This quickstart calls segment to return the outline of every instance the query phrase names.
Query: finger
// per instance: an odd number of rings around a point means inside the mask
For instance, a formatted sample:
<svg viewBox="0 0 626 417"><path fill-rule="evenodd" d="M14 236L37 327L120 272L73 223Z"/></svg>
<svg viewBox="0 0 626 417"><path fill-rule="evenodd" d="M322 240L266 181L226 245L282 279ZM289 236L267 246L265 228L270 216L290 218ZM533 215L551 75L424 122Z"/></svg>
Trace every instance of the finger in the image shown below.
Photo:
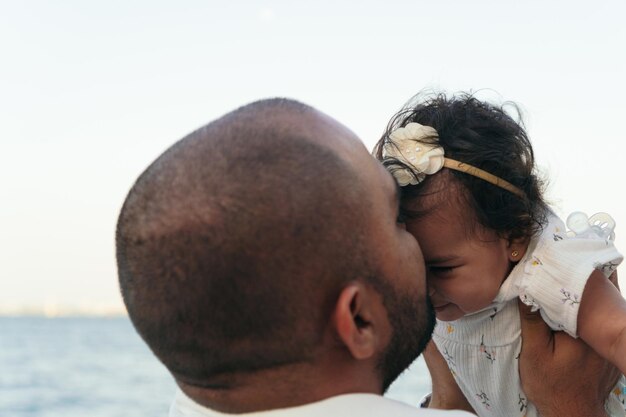
<svg viewBox="0 0 626 417"><path fill-rule="evenodd" d="M530 307L518 300L518 304L521 324L522 342L522 350L524 354L536 353L546 350L551 347L553 340L553 332L544 321L538 311L532 312Z"/></svg>

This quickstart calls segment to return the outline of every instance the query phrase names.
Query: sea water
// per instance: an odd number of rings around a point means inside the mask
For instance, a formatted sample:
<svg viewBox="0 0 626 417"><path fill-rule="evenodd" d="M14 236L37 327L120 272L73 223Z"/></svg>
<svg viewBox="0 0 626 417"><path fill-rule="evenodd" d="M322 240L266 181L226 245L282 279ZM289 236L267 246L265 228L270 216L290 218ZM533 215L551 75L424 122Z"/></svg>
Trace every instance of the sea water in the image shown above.
<svg viewBox="0 0 626 417"><path fill-rule="evenodd" d="M0 417L131 417L166 416L175 391L175 385L171 377L135 332L128 318L51 318L17 317L13 318L0 318ZM430 380L425 365L420 357L392 386L386 396L415 405L430 388Z"/></svg>

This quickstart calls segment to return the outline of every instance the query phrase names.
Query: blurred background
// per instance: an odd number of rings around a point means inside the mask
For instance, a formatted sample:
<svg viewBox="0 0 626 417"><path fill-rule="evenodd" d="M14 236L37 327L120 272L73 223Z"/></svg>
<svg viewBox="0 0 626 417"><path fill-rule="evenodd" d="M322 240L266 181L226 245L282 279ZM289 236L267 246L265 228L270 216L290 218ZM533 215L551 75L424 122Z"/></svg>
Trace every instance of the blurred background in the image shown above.
<svg viewBox="0 0 626 417"><path fill-rule="evenodd" d="M605 210L617 220L617 247L625 243L626 217L624 134L626 54L626 3L620 0L596 2L568 1L366 1L161 1L24 1L0 1L0 316L0 414L13 416L108 415L165 415L174 387L166 373L137 338L125 316L117 286L114 250L114 230L119 208L136 177L166 148L191 131L241 105L265 97L284 96L301 100L337 118L358 134L370 150L391 116L419 90L478 91L480 96L498 102L513 101L520 106L542 172L548 180L547 196L561 217L578 210L591 214ZM419 361L390 394L411 402L428 390L428 376Z"/></svg>

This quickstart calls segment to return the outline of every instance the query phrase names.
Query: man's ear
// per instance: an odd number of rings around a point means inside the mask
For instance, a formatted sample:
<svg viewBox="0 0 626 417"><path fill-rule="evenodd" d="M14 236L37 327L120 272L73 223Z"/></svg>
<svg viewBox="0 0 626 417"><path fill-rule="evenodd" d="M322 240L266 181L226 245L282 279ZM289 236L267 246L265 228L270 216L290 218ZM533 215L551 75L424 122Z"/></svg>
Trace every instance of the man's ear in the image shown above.
<svg viewBox="0 0 626 417"><path fill-rule="evenodd" d="M357 282L353 282L343 288L337 300L333 314L333 324L338 337L355 359L364 360L372 357L380 348L380 344L384 343L381 332L386 321L385 312L379 294L370 287Z"/></svg>

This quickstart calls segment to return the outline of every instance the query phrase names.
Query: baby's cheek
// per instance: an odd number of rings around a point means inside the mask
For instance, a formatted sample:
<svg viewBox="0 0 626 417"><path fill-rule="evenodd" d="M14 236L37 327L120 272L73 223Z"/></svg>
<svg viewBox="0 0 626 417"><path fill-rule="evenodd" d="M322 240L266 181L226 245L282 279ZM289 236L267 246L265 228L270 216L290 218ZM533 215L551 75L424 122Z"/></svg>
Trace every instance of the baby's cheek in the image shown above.
<svg viewBox="0 0 626 417"><path fill-rule="evenodd" d="M475 311L482 309L490 305L496 297L499 291L499 286L487 284L480 287L474 298L474 305Z"/></svg>
<svg viewBox="0 0 626 417"><path fill-rule="evenodd" d="M459 288L460 291L457 291L456 304L463 309L466 314L472 313L487 307L493 300L497 294L498 289L483 285L475 284L470 286L463 286L463 289Z"/></svg>

